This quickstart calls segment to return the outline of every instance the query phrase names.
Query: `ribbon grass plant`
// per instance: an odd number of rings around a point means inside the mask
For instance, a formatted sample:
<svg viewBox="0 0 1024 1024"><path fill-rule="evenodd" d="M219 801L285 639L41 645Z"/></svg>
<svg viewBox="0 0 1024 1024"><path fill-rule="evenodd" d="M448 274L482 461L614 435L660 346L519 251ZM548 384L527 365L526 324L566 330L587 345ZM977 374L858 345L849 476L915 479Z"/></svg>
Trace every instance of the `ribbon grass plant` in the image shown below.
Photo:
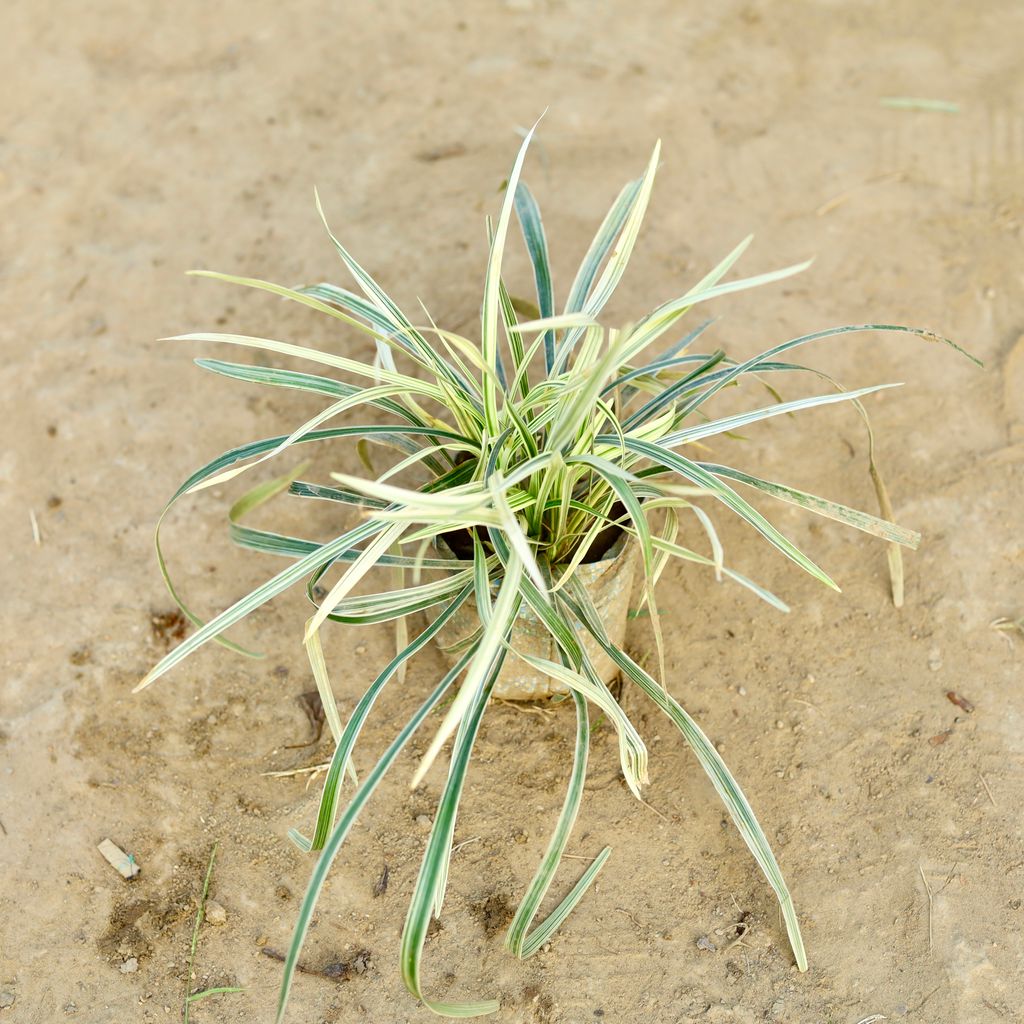
<svg viewBox="0 0 1024 1024"><path fill-rule="evenodd" d="M673 559L696 564L715 579L737 584L784 612L782 600L726 565L711 511L725 509L743 519L764 541L826 586L838 589L830 577L739 493L737 484L899 545L915 547L919 536L888 521L888 497L871 461L884 519L705 458L707 440L779 416L848 401L866 418L860 399L892 384L846 390L814 370L824 393L783 402L767 380L808 372L789 355L802 346L876 330L947 341L924 329L876 324L833 327L786 340L744 361L701 346L710 322L680 329L691 310L731 293L783 280L807 267L801 264L745 278L726 278L751 241L745 240L689 290L623 328L605 327L599 318L629 263L651 193L661 149L656 145L642 176L626 185L603 220L561 305L556 304L547 244L538 205L520 177L533 130L518 151L489 240L478 340L404 314L332 234L330 238L359 290L324 284L295 288L200 270L199 275L255 288L317 310L339 327L373 341L373 359L345 355L345 337L318 348L235 334L195 333L172 340L236 347L315 364L327 375L202 358L200 367L232 379L305 392L329 403L294 431L232 448L192 474L170 501L218 485L302 444L333 441L389 446L398 456L386 470L366 477L336 471L330 484L301 481L295 471L248 492L230 511L230 534L241 547L286 558L288 566L207 623L181 605L197 629L154 667L137 688L147 687L210 639L240 649L221 634L261 605L303 580L313 607L302 636L336 745L311 834L290 833L298 848L317 855L284 967L277 1018L282 1021L298 958L327 874L365 804L415 732L429 720L434 733L409 782L417 787L450 741L447 772L401 938L400 971L410 992L441 1016L467 1017L494 1012L498 1001L443 1002L423 992L421 965L427 928L444 904L456 817L479 728L507 655L560 682L575 708L575 749L564 804L545 853L508 930L506 945L519 958L536 953L576 906L608 859L604 849L539 925L533 925L563 856L585 787L591 704L614 726L624 781L638 797L648 779L648 754L641 735L593 663L598 651L671 721L697 757L778 900L795 961L802 972L808 965L793 900L752 806L713 745L671 692L657 630L656 583ZM354 771L357 740L385 685L404 678L405 667L467 602L475 602L480 625L452 654L453 663L365 774ZM660 667L656 677L611 639L578 570L600 556L610 531L638 549L643 603L650 609ZM319 634L329 621L355 625L398 622L399 649L344 717L331 688ZM352 507L357 523L327 540L299 537L243 526L245 512L285 489L294 496ZM536 303L512 299L502 277L503 252L514 217L521 227L535 282ZM765 384L773 400L746 412L715 415L716 395L749 381ZM552 637L554 658L515 649L515 624L528 610ZM374 570L385 570L386 586L372 593L356 587ZM349 410L360 410L365 421L344 427L330 423ZM425 608L435 617L410 640ZM160 547L160 569L179 605ZM901 587L898 557L892 556L894 588Z"/></svg>

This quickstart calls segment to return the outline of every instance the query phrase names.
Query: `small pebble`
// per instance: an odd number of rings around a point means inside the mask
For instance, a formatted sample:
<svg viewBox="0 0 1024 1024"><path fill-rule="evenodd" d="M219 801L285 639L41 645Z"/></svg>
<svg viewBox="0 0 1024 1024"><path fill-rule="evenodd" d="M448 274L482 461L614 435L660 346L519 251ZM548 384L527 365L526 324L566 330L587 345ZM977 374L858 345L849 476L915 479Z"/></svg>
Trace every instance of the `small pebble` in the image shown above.
<svg viewBox="0 0 1024 1024"><path fill-rule="evenodd" d="M432 825L431 819L428 815L424 814L416 815L415 823L422 828L428 828Z"/></svg>
<svg viewBox="0 0 1024 1024"><path fill-rule="evenodd" d="M256 946L261 947L266 946L269 940L269 936L262 933L256 940Z"/></svg>
<svg viewBox="0 0 1024 1024"><path fill-rule="evenodd" d="M747 689L743 686L738 686L737 692L739 696L743 697L747 695Z"/></svg>
<svg viewBox="0 0 1024 1024"><path fill-rule="evenodd" d="M217 902L212 900L207 902L205 916L209 923L216 926L220 926L226 924L227 916L225 908Z"/></svg>
<svg viewBox="0 0 1024 1024"><path fill-rule="evenodd" d="M777 720L774 726L778 729L782 729L785 727L785 723L781 720Z"/></svg>
<svg viewBox="0 0 1024 1024"><path fill-rule="evenodd" d="M716 952L716 947L712 941L705 935L699 938L696 943L697 948L703 950L711 952Z"/></svg>
<svg viewBox="0 0 1024 1024"><path fill-rule="evenodd" d="M8 991L0 992L0 1009L8 1008L14 1005L16 998L14 994Z"/></svg>
<svg viewBox="0 0 1024 1024"><path fill-rule="evenodd" d="M128 974L137 972L139 964L137 958L133 956L124 961L119 968L120 972L124 974Z"/></svg>

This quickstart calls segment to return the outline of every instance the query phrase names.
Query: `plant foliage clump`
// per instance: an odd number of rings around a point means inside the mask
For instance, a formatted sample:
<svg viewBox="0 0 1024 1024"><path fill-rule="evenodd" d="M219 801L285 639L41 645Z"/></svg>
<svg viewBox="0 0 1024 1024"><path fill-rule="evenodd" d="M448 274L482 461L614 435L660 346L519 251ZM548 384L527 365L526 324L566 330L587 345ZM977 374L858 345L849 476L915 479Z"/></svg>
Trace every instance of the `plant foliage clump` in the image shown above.
<svg viewBox="0 0 1024 1024"><path fill-rule="evenodd" d="M787 340L743 361L700 347L710 320L680 333L682 318L711 299L790 277L807 263L742 279L725 279L751 241L747 238L697 284L624 328L605 328L599 319L633 252L659 163L657 145L641 177L625 185L598 230L560 308L556 306L546 239L538 206L520 177L532 130L516 158L496 224L488 223L489 244L478 341L442 329L425 313L417 327L332 234L330 238L359 291L324 283L293 289L257 280L199 271L201 275L260 289L314 309L375 342L372 361L259 337L200 333L174 339L229 345L316 363L332 376L203 358L198 365L228 378L308 392L330 403L291 433L237 446L196 471L171 499L222 483L301 443L341 439L390 446L399 458L373 479L337 472L330 485L299 480L300 471L255 487L231 508L230 534L242 547L287 558L287 567L206 624L183 606L198 629L150 671L138 688L148 685L210 639L241 650L221 634L268 600L303 580L314 607L303 636L336 745L312 835L290 833L300 849L319 852L286 963L278 1011L281 1020L301 947L327 873L361 809L416 729L450 700L411 782L418 785L446 743L453 740L448 771L403 931L400 966L408 989L436 1013L465 1018L497 1010L497 1001L433 1002L423 994L420 975L425 935L444 898L457 811L476 736L521 609L529 607L555 640L558 662L516 652L568 688L576 713L576 745L565 801L549 846L509 928L506 945L522 958L535 952L563 922L607 860L605 848L542 923L530 929L562 858L584 789L590 728L587 705L595 704L616 730L623 777L638 797L647 779L648 752L638 731L591 663L584 635L673 722L697 757L778 898L798 967L807 969L799 925L783 875L749 803L712 744L671 693L662 664L659 680L611 641L577 572L612 528L639 546L643 593L661 650L654 586L672 558L695 563L785 611L776 595L727 566L709 510L722 507L741 517L769 544L830 588L834 581L765 517L733 485L753 489L899 545L915 546L917 535L890 522L887 496L871 458L883 519L706 458L706 441L772 417L848 401L867 419L859 399L890 384L848 391L814 370L826 393L783 402L767 379L809 371L789 358L801 346L866 331L901 332L944 342L926 329L874 324L834 327ZM368 773L357 779L352 760L357 738L382 690L472 596L481 626ZM399 649L343 721L328 680L319 634L327 619L350 624L397 622ZM324 541L245 527L243 514L285 488L294 496L352 506L362 514L356 525ZM513 214L517 216L533 269L537 302L524 321L502 278L502 259ZM748 412L715 416L713 399L725 389L751 380L765 385L773 400ZM442 609L431 624L410 641L406 619L425 608ZM439 536L463 538L462 557L439 557L429 546ZM369 572L384 568L391 585L377 593L355 592ZM357 425L329 425L354 408L372 414ZM691 517L698 541L680 543L683 517ZM902 579L897 555L889 556L897 600ZM424 569L445 571L439 579L423 580ZM159 544L157 557L175 600ZM354 788L341 806L346 775Z"/></svg>

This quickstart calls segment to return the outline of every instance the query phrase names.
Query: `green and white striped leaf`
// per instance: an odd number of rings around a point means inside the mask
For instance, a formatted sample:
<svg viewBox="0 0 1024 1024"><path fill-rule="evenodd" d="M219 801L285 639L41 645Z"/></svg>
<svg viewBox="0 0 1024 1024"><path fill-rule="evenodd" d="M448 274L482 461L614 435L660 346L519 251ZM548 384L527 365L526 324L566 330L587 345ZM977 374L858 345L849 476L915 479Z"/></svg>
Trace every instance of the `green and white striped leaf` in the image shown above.
<svg viewBox="0 0 1024 1024"><path fill-rule="evenodd" d="M540 318L546 318L554 315L554 302L547 244L540 211L532 194L524 182L520 181L516 190L514 202L516 212L533 268ZM554 332L550 329L545 332L544 341L546 370L551 371L554 358Z"/></svg>

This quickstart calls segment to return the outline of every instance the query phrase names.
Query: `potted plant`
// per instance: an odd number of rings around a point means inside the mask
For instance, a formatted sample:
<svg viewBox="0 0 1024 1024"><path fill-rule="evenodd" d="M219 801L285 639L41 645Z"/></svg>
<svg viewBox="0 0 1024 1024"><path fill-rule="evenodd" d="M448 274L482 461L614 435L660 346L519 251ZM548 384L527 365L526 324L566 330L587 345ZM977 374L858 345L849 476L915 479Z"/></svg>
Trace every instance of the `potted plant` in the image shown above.
<svg viewBox="0 0 1024 1024"><path fill-rule="evenodd" d="M226 481L297 445L315 441L375 442L398 452L397 462L370 478L336 472L330 485L300 481L294 472L252 490L231 509L231 536L243 547L290 558L289 566L206 624L182 606L198 629L154 667L137 689L147 686L205 643L273 597L304 579L314 608L303 638L336 745L312 835L290 834L300 849L319 852L285 964L277 1017L282 1018L297 959L325 878L359 812L414 732L434 716L434 735L411 780L416 787L450 740L448 771L400 943L401 969L409 990L439 1015L468 1017L497 1010L497 1000L457 1003L430 1001L421 989L420 964L427 927L443 902L457 811L480 722L494 694L526 699L553 693L576 707L575 755L563 808L545 854L510 926L506 944L519 957L535 953L574 908L608 858L604 849L541 925L532 924L560 862L582 797L588 757L589 705L596 705L616 730L623 777L637 796L647 780L648 750L608 685L614 675L639 688L676 726L705 770L778 899L798 968L808 966L796 914L781 871L750 805L712 744L674 697L664 671L655 592L659 577L673 558L695 563L785 611L783 601L727 566L708 509L723 506L746 521L769 544L830 588L832 579L767 520L733 485L741 484L898 545L915 546L919 536L894 524L873 458L870 464L884 519L707 459L702 441L772 417L840 402L855 403L887 384L846 391L822 374L824 393L715 417L714 397L729 386L808 370L788 357L798 347L855 332L886 330L946 341L924 329L870 324L824 329L780 343L745 361L697 348L708 321L679 336L679 325L690 309L722 295L787 278L808 264L726 282L749 238L688 291L624 328L604 328L598 318L630 260L660 159L656 145L643 175L622 190L594 237L559 313L553 292L547 245L538 207L520 177L532 131L518 153L490 239L478 342L445 330L424 315L415 327L333 235L331 239L360 292L323 283L295 289L230 275L198 273L266 291L313 308L373 340L377 357L370 361L268 339L226 334L188 334L176 340L220 343L313 362L341 377L199 358L199 366L229 378L304 391L330 400L330 405L289 434L249 443L225 453L194 473L171 499ZM373 767L355 781L352 751L378 695L416 653L438 637L451 664ZM398 622L399 648L343 722L329 682L318 633L328 620L352 624ZM357 524L325 542L254 529L240 523L244 512L286 488L292 495L351 506L361 514ZM661 667L655 676L625 652L622 631L634 567L642 605L648 605ZM502 278L502 257L513 212L519 220L535 277L536 307L510 297ZM678 542L680 518L693 516L706 553ZM355 593L368 572L387 568L391 584L376 593ZM358 426L329 425L342 412L357 408L369 415ZM411 640L407 623L423 611L429 623ZM902 587L898 554L890 558L897 601ZM343 807L342 786L348 773L355 783Z"/></svg>

